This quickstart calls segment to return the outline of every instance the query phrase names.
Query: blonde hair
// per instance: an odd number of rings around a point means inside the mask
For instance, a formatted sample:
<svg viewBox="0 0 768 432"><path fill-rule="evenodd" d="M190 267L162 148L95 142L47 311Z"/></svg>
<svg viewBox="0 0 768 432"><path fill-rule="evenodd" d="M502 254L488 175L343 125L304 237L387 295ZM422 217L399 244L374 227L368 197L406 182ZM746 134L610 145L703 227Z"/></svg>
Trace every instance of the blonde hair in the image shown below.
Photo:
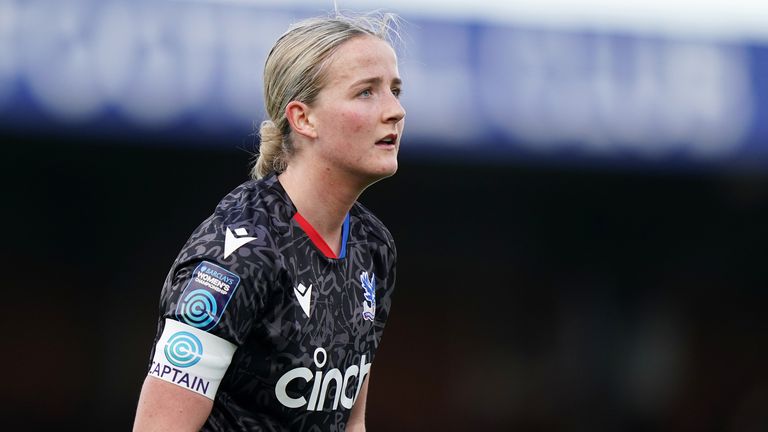
<svg viewBox="0 0 768 432"><path fill-rule="evenodd" d="M306 19L293 25L276 41L265 62L264 77L264 95L266 112L270 119L261 123L259 134L260 138L259 153L250 175L256 179L266 176L273 172L280 173L285 170L290 158L295 152L292 142L290 125L285 115L286 106L292 101L298 101L309 105L313 103L326 81L326 66L333 53L345 42L356 37L368 35L393 43L393 37L399 38L398 30L399 18L393 14L376 12L358 16L346 16L338 12L331 16Z"/></svg>

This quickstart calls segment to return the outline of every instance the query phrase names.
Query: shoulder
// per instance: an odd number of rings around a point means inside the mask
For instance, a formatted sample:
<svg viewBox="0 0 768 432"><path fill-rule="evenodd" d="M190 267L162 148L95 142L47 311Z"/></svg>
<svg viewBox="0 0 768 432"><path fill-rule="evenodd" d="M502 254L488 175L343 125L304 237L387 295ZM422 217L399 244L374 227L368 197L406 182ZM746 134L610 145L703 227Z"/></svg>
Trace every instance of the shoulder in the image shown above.
<svg viewBox="0 0 768 432"><path fill-rule="evenodd" d="M351 210L350 215L357 218L365 231L371 236L386 246L390 250L392 254L396 254L396 250L394 238L382 221L375 216L372 212L359 202L356 202Z"/></svg>
<svg viewBox="0 0 768 432"><path fill-rule="evenodd" d="M235 188L220 201L212 214L197 227L188 240L179 257L182 262L197 259L213 260L224 265L237 267L261 264L274 254L275 239L283 234L290 225L291 204L270 181L275 178L248 181ZM252 259L258 255L258 260Z"/></svg>
<svg viewBox="0 0 768 432"><path fill-rule="evenodd" d="M196 231L196 235L207 232L225 234L228 227L232 231L238 230L241 232L253 230L262 231L261 235L269 235L275 232L284 231L290 223L290 218L293 212L290 203L280 189L275 187L276 177L270 177L263 179L246 181L231 191L219 202L211 216L204 221Z"/></svg>
<svg viewBox="0 0 768 432"><path fill-rule="evenodd" d="M280 188L276 186L276 178L272 176L263 179L247 181L230 192L219 202L211 219L221 224L232 225L252 225L257 224L264 227L280 229L291 218L292 212L291 205Z"/></svg>

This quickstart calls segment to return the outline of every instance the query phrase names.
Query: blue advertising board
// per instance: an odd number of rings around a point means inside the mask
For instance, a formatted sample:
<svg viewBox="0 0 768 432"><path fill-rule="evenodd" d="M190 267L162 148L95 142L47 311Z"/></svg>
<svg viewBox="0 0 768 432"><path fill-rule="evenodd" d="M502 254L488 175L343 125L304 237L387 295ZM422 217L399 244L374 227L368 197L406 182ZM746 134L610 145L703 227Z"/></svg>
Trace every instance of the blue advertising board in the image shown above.
<svg viewBox="0 0 768 432"><path fill-rule="evenodd" d="M768 44L699 37L686 38L613 31L567 31L510 24L406 17L403 42L397 46L404 85L402 100L407 112L404 155L493 159L500 157L663 164L753 163L768 165ZM0 1L0 131L13 134L62 133L75 137L153 136L180 143L193 141L199 145L238 147L254 140L254 127L264 118L261 84L264 59L275 39L293 22L319 13L315 10L232 4L138 1Z"/></svg>

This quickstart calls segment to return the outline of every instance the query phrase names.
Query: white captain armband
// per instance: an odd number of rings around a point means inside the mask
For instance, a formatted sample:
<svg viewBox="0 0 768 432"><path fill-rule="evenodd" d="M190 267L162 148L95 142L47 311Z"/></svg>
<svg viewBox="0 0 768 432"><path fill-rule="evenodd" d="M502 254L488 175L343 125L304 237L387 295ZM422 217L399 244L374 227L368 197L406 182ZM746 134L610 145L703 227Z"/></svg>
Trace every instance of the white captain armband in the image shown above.
<svg viewBox="0 0 768 432"><path fill-rule="evenodd" d="M230 363L236 349L235 345L224 339L180 322L166 318L164 330L156 345L154 357L148 374L200 394L212 400L214 399L220 383Z"/></svg>

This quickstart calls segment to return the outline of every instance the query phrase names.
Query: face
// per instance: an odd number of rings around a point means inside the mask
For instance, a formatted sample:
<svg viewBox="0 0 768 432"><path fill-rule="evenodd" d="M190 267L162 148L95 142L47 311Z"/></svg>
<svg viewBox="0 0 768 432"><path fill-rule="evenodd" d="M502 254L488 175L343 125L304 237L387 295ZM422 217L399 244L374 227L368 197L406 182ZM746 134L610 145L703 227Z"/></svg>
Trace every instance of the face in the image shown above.
<svg viewBox="0 0 768 432"><path fill-rule="evenodd" d="M330 60L325 85L310 109L310 117L315 127L316 135L313 151L325 168L345 175L366 185L394 174L397 169L397 156L403 129L405 112L399 101L401 82L398 71L396 55L390 45L384 41L370 36L361 36L347 41L339 47Z"/></svg>

